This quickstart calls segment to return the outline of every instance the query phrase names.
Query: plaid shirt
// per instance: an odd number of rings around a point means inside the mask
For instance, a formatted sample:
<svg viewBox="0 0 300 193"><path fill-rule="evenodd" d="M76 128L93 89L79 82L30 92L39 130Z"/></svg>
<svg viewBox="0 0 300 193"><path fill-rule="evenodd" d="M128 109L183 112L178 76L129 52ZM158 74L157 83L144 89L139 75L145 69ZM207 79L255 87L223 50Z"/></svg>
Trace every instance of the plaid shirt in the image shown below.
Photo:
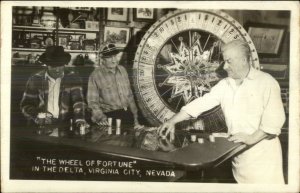
<svg viewBox="0 0 300 193"><path fill-rule="evenodd" d="M134 116L137 116L137 109L131 89L129 79L126 70L123 66L118 65L115 70L110 70L102 66L94 70L94 72L90 75L88 85L87 99L89 107L92 109L92 120L95 122L101 121L99 120L104 117L103 113L121 109L126 109L129 107Z"/></svg>
<svg viewBox="0 0 300 193"><path fill-rule="evenodd" d="M74 71L65 70L64 75L61 81L59 99L59 115L58 119L61 121L65 121L69 122L70 117L76 120L80 119L84 119L85 114L84 113L85 106L84 97L82 91L82 83L80 77L77 76ZM49 89L48 80L46 74L46 69L37 73L30 77L27 83L25 92L21 101L20 107L23 114L29 119L34 120L39 112L43 112L47 111L48 97Z"/></svg>

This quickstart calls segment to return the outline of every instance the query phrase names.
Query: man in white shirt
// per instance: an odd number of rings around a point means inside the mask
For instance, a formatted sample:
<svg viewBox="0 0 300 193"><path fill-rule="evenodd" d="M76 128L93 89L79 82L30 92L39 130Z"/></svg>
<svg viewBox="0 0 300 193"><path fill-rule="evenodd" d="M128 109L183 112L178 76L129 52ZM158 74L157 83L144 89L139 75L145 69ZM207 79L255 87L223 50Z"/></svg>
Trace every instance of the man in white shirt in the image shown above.
<svg viewBox="0 0 300 193"><path fill-rule="evenodd" d="M251 67L250 63L250 50L246 42L239 40L235 40L224 45L222 48L223 57L225 62L224 69L228 72L228 77L222 80L211 89L211 91L202 97L196 99L182 108L180 112L175 115L169 120L160 126L158 130L161 135L167 135L174 136L175 128L175 124L181 121L198 116L202 113L220 104L224 113L229 135L231 136L227 139L236 143L239 142L254 146L244 152L234 157L232 161L233 175L238 183L259 183L284 184L282 165L282 152L280 142L278 138L285 120L285 116L278 82L268 74L257 70Z"/></svg>

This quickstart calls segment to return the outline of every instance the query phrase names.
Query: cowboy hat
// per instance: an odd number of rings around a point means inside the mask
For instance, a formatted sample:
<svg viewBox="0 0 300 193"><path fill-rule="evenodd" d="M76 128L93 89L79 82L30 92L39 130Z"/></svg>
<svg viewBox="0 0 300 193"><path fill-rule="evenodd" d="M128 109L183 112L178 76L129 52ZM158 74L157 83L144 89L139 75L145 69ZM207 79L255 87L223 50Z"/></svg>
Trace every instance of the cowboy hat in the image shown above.
<svg viewBox="0 0 300 193"><path fill-rule="evenodd" d="M58 66L62 66L69 63L70 59L71 59L71 55L68 53L64 52L64 48L61 46L50 46L48 47L47 47L45 52L39 57L39 61L47 65L47 66L51 66L55 67Z"/></svg>
<svg viewBox="0 0 300 193"><path fill-rule="evenodd" d="M119 51L115 45L116 44L109 43L111 44L109 44L105 46L104 47L100 53L100 55L101 53L103 58L107 58L117 54L119 53Z"/></svg>

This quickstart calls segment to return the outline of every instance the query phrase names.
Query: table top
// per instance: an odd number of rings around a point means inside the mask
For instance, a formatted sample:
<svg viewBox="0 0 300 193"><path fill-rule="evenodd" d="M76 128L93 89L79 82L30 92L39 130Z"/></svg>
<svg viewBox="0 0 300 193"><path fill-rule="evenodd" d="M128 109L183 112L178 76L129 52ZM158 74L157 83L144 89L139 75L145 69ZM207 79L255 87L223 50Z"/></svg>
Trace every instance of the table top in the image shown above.
<svg viewBox="0 0 300 193"><path fill-rule="evenodd" d="M246 145L239 143L234 143L229 141L225 138L216 137L215 142L211 142L205 138L203 145L197 142L191 143L187 146L182 148L179 148L174 151L169 152L153 151L130 147L123 147L104 144L86 141L78 138L62 138L38 135L31 131L26 129L19 129L14 132L13 138L19 140L28 140L56 145L62 145L75 147L86 151L115 156L122 158L127 158L147 161L184 167L186 169L197 169L217 166L226 160L246 149Z"/></svg>

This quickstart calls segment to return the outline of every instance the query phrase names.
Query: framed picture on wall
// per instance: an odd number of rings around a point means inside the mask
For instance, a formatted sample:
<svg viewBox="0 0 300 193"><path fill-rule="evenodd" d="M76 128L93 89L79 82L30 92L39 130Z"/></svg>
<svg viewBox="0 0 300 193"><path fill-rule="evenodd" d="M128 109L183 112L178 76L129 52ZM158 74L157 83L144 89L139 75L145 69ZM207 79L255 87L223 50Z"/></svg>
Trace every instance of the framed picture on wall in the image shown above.
<svg viewBox="0 0 300 193"><path fill-rule="evenodd" d="M58 45L64 47L64 49L68 49L69 36L65 35L59 35L58 38Z"/></svg>
<svg viewBox="0 0 300 193"><path fill-rule="evenodd" d="M85 29L90 30L99 30L99 22L97 21L85 21Z"/></svg>
<svg viewBox="0 0 300 193"><path fill-rule="evenodd" d="M278 25L259 23L248 23L244 26L248 31L248 33L250 36L254 44L259 55L264 56L278 56L280 52L282 45L285 33L286 33L287 26L282 25Z"/></svg>
<svg viewBox="0 0 300 193"><path fill-rule="evenodd" d="M126 46L128 43L129 42L130 30L129 28L113 27L105 27L104 30L104 42L107 43L113 43L118 47L126 47Z"/></svg>
<svg viewBox="0 0 300 193"><path fill-rule="evenodd" d="M261 64L262 69L261 70L270 74L276 79L279 80L284 80L288 78L287 75L288 77L288 66L285 64L271 64L267 63L269 64Z"/></svg>
<svg viewBox="0 0 300 193"><path fill-rule="evenodd" d="M153 8L137 8L133 9L133 17L134 21L151 21L155 19L155 9Z"/></svg>
<svg viewBox="0 0 300 193"><path fill-rule="evenodd" d="M108 8L107 11L107 20L118 21L128 21L128 9L126 8Z"/></svg>

